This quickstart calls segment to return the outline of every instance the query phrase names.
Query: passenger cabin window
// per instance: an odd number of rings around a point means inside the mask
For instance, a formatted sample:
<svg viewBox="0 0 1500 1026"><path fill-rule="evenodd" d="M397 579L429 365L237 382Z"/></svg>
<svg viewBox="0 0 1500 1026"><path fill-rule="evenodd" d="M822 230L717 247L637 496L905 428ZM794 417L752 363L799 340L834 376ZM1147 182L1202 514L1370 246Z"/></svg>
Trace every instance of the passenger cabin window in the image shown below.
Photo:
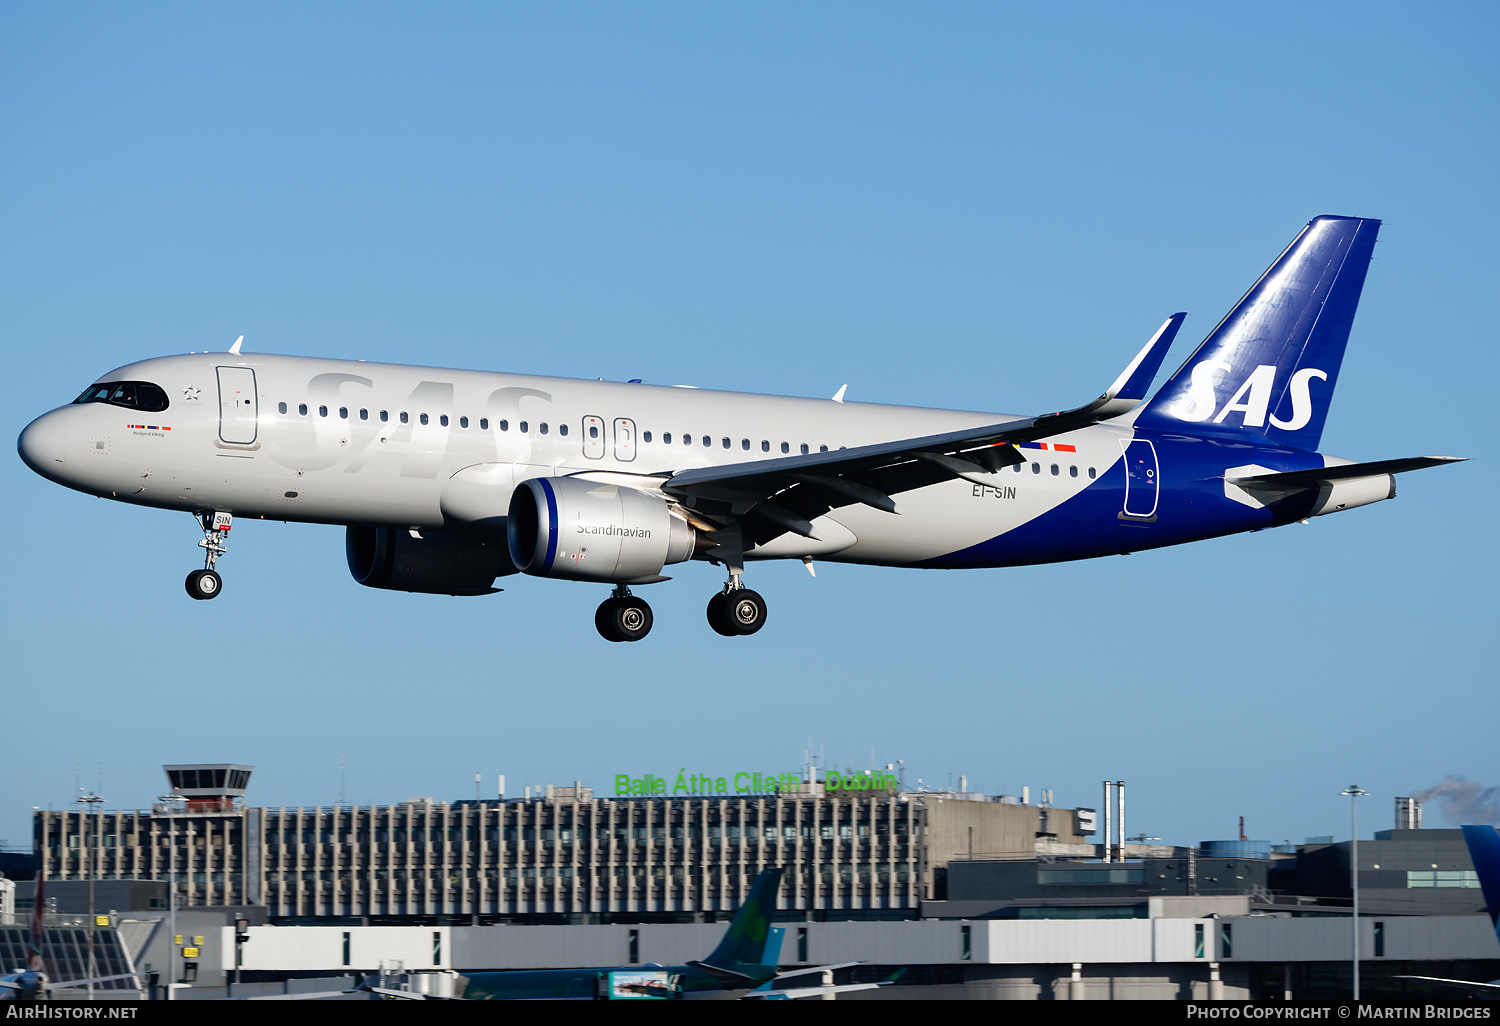
<svg viewBox="0 0 1500 1026"><path fill-rule="evenodd" d="M319 405L319 416L327 418L328 414L328 407L325 405Z"/></svg>
<svg viewBox="0 0 1500 1026"><path fill-rule="evenodd" d="M547 422L542 422L539 426L539 432L544 435L548 433L549 429Z"/></svg>
<svg viewBox="0 0 1500 1026"><path fill-rule="evenodd" d="M299 404L298 410L300 415L305 417L308 413L308 406L305 404Z"/></svg>
<svg viewBox="0 0 1500 1026"><path fill-rule="evenodd" d="M124 382L101 383L92 385L75 399L74 403L102 403L145 412L163 412L169 407L169 401L166 393L160 386L147 382L122 381Z"/></svg>
<svg viewBox="0 0 1500 1026"><path fill-rule="evenodd" d="M746 451L750 450L750 441L747 437L746 439L742 439L742 449Z"/></svg>
<svg viewBox="0 0 1500 1026"><path fill-rule="evenodd" d="M702 436L701 442L704 448L711 447L711 441L710 436ZM728 447L728 441L726 438L725 442L725 446Z"/></svg>
<svg viewBox="0 0 1500 1026"><path fill-rule="evenodd" d="M341 419L347 420L349 415L348 408L341 407L339 410L339 415Z"/></svg>
<svg viewBox="0 0 1500 1026"><path fill-rule="evenodd" d="M446 415L440 415L439 422L441 426L445 427L449 426L449 417Z"/></svg>
<svg viewBox="0 0 1500 1026"><path fill-rule="evenodd" d="M279 413L285 415L288 411L288 405L284 402L278 403L278 409Z"/></svg>
<svg viewBox="0 0 1500 1026"><path fill-rule="evenodd" d="M508 431L509 427L508 420L503 419L498 422L499 429L503 432Z"/></svg>
<svg viewBox="0 0 1500 1026"><path fill-rule="evenodd" d="M489 423L487 418L482 418L479 423L480 429L488 431L489 427Z"/></svg>
<svg viewBox="0 0 1500 1026"><path fill-rule="evenodd" d="M560 424L559 427L559 434L563 436L567 436L569 429L567 424Z"/></svg>
<svg viewBox="0 0 1500 1026"><path fill-rule="evenodd" d="M663 444L672 444L672 433L663 433L662 440ZM646 438L648 442L650 439L648 431Z"/></svg>
<svg viewBox="0 0 1500 1026"><path fill-rule="evenodd" d="M518 426L521 433L527 433L529 429L528 422L524 421L520 421Z"/></svg>
<svg viewBox="0 0 1500 1026"><path fill-rule="evenodd" d="M428 425L429 421L429 416L425 413L421 413L419 416L419 421L420 425L424 426Z"/></svg>
<svg viewBox="0 0 1500 1026"><path fill-rule="evenodd" d="M367 421L369 418L369 411L366 409L361 409L359 412L359 419L362 421Z"/></svg>
<svg viewBox="0 0 1500 1026"><path fill-rule="evenodd" d="M402 411L399 415L399 419L400 423L404 424L409 423L409 415L406 411Z"/></svg>
<svg viewBox="0 0 1500 1026"><path fill-rule="evenodd" d="M644 443L650 443L652 440L652 431L645 431L642 435L642 439Z"/></svg>
<svg viewBox="0 0 1500 1026"><path fill-rule="evenodd" d="M383 423L388 422L389 418L388 411L382 409L379 413L379 420Z"/></svg>
<svg viewBox="0 0 1500 1026"><path fill-rule="evenodd" d="M465 416L461 416L459 421L459 425L461 428L466 429L469 427L469 419Z"/></svg>
<svg viewBox="0 0 1500 1026"><path fill-rule="evenodd" d="M729 449L731 446L731 440L727 437L722 438L722 447L725 449Z"/></svg>

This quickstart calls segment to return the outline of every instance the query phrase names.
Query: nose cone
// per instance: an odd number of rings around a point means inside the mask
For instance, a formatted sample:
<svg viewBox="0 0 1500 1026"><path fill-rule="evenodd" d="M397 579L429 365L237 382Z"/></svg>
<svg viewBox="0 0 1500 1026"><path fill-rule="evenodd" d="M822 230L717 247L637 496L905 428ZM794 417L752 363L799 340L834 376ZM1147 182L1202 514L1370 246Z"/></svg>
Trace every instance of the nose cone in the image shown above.
<svg viewBox="0 0 1500 1026"><path fill-rule="evenodd" d="M57 480L63 469L67 438L64 411L57 410L39 417L24 429L18 440L17 447L22 460L34 471L47 479Z"/></svg>

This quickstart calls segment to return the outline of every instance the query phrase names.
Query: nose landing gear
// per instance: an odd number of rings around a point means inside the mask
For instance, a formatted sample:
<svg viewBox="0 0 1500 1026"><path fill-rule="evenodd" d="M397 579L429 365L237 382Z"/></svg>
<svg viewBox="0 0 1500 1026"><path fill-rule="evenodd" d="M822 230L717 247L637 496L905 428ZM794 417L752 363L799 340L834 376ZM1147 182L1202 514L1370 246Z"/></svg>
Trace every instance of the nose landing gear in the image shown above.
<svg viewBox="0 0 1500 1026"><path fill-rule="evenodd" d="M226 552L227 535L232 525L232 516L228 513L217 512L210 514L200 514L196 516L204 533L204 539L197 544L206 550L205 568L191 572L185 580L185 587L188 594L196 600L208 600L216 597L222 589L222 580L214 568L217 558Z"/></svg>
<svg viewBox="0 0 1500 1026"><path fill-rule="evenodd" d="M602 637L613 642L630 642L642 640L649 632L653 624L653 615L649 606L644 600L634 597L627 586L619 585L610 598L598 607L595 617L596 628Z"/></svg>
<svg viewBox="0 0 1500 1026"><path fill-rule="evenodd" d="M215 570L203 569L191 572L186 578L185 585L187 592L192 598L202 600L212 599L218 595L222 587L222 580Z"/></svg>

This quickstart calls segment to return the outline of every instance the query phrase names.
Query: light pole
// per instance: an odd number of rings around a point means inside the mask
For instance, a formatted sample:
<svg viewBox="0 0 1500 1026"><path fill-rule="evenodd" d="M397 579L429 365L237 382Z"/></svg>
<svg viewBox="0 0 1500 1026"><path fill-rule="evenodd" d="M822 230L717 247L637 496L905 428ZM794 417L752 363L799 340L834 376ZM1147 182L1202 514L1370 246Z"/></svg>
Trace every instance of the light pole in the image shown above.
<svg viewBox="0 0 1500 1026"><path fill-rule="evenodd" d="M94 1000L95 954L95 899L94 882L98 872L99 851L102 844L100 808L105 799L95 794L79 795L74 801L83 805L84 809L80 816L85 840L89 839L88 822L88 811L94 812L94 828L92 834L93 843L89 846L92 850L88 854L88 919L86 975L88 979L87 988L88 1001Z"/></svg>
<svg viewBox="0 0 1500 1026"><path fill-rule="evenodd" d="M175 847L175 817L178 804L186 800L176 793L158 797L157 801L167 811L169 827L169 844L168 848L169 868L169 925L166 992L165 1000L171 1001L175 999L177 938L175 926L175 910L177 853Z"/></svg>
<svg viewBox="0 0 1500 1026"><path fill-rule="evenodd" d="M1359 788L1357 784L1352 784L1339 795L1351 797L1351 847L1350 866L1352 897L1352 948L1353 1000L1358 1001L1360 997L1360 942L1359 901L1359 871L1357 851L1358 838L1357 817L1357 798L1369 794Z"/></svg>

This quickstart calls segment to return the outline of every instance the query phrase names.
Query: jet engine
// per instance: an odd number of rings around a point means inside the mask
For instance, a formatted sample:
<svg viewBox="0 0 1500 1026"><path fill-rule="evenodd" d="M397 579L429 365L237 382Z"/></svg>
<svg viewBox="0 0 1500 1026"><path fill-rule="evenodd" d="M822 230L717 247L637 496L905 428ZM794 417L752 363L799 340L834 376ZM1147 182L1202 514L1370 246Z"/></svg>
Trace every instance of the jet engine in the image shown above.
<svg viewBox="0 0 1500 1026"><path fill-rule="evenodd" d="M500 539L472 538L439 531L412 531L394 528L348 527L346 535L346 557L351 574L357 582L370 587L418 593L454 595L483 595L498 591L491 585L497 577L516 572Z"/></svg>
<svg viewBox="0 0 1500 1026"><path fill-rule="evenodd" d="M593 483L571 478L535 478L523 482L513 494L508 511L507 532L511 559L521 572L545 577L595 582L647 583L658 578L664 565L692 558L697 533L661 499L629 487Z"/></svg>

